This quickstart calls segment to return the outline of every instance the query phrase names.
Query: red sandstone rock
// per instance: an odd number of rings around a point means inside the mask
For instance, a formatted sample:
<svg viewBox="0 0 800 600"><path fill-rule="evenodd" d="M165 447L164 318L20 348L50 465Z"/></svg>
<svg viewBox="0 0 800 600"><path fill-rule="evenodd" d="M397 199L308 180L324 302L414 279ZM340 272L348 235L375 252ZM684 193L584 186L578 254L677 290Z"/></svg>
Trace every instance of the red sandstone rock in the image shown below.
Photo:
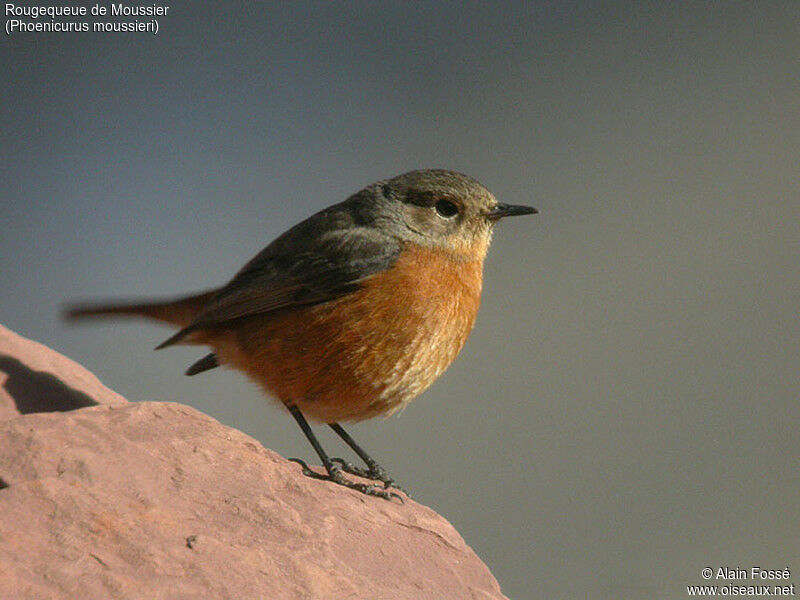
<svg viewBox="0 0 800 600"><path fill-rule="evenodd" d="M169 403L127 403L79 366L44 347L1 330L0 376L9 375L2 386L25 374L27 383L7 394L17 403L28 394L27 406L44 406L36 397L41 382L48 394L60 384L101 404L70 411L29 414L0 421L0 599L96 599L104 598L179 599L217 598L258 599L504 599L492 575L445 518L411 500L393 503L301 475L299 466L262 447L257 441L187 406Z"/></svg>
<svg viewBox="0 0 800 600"><path fill-rule="evenodd" d="M104 386L94 375L79 364L40 344L22 337L0 325L0 420L11 418L22 414L40 412L63 411L99 404L118 405L127 403L123 397Z"/></svg>

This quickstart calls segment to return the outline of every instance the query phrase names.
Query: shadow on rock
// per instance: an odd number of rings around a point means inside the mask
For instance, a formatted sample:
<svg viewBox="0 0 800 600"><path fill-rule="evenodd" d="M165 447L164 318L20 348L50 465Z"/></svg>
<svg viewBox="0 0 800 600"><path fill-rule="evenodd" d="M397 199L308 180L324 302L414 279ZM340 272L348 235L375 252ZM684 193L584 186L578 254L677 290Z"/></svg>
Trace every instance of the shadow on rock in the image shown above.
<svg viewBox="0 0 800 600"><path fill-rule="evenodd" d="M12 356L0 354L0 372L7 374L7 379L2 385L15 403L18 411L22 414L45 412L63 412L99 404L89 396L66 385L59 379L50 373L33 370Z"/></svg>

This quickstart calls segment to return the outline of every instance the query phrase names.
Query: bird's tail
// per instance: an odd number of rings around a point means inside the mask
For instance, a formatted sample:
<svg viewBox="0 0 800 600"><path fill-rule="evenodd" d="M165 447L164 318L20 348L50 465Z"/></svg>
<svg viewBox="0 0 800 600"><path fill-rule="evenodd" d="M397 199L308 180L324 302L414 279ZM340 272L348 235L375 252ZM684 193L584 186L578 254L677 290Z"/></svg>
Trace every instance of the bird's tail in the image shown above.
<svg viewBox="0 0 800 600"><path fill-rule="evenodd" d="M191 323L197 315L202 311L217 292L217 289L168 301L120 302L91 304L87 303L76 304L66 308L63 315L67 320L72 321L98 317L145 317L181 327L185 327Z"/></svg>

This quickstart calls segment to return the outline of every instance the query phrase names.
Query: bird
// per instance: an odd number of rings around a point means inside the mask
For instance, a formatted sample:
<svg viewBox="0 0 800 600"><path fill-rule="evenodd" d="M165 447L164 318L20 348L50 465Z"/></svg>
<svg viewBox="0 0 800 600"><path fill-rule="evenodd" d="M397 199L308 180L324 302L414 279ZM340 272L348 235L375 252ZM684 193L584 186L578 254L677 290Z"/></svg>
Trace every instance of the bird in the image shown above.
<svg viewBox="0 0 800 600"><path fill-rule="evenodd" d="M457 357L473 327L480 304L484 264L495 224L506 217L538 213L534 207L499 203L488 189L469 175L442 169L419 169L373 183L340 202L316 213L281 234L245 265L222 287L168 300L72 304L64 313L69 320L115 316L145 317L173 325L179 330L156 349L182 344L208 346L213 351L191 365L185 373L191 376L225 365L241 371L290 412L319 457L326 473L318 473L298 458L305 474L388 500L400 496L392 490L402 488L340 425L399 412L431 385ZM327 424L364 462L366 468L328 456L307 421ZM369 485L351 478L347 474L367 478Z"/></svg>

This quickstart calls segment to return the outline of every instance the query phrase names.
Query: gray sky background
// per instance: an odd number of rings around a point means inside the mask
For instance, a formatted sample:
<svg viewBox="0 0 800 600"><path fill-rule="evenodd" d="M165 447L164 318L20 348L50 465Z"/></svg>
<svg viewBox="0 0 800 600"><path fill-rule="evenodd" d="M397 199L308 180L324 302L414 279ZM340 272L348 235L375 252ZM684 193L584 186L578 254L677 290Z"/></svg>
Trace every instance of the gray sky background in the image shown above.
<svg viewBox="0 0 800 600"><path fill-rule="evenodd" d="M351 432L418 499L447 517L487 563L510 598L684 598L704 566L792 568L792 582L800 585L800 320L800 75L800 4L794 2L644 3L230 3L174 2L158 34L19 34L0 40L0 204L0 322L79 361L128 399L184 401L244 431L286 456L315 457L297 426L237 373L217 371L187 379L182 370L203 353L189 347L152 352L170 331L140 321L69 328L57 320L61 304L73 299L173 295L219 285L285 228L375 180L424 166L457 169L480 179L502 202L534 204L542 214L500 223L488 258L482 310L465 350L444 377L399 417L356 425ZM344 448L320 428L321 439L335 455Z"/></svg>

